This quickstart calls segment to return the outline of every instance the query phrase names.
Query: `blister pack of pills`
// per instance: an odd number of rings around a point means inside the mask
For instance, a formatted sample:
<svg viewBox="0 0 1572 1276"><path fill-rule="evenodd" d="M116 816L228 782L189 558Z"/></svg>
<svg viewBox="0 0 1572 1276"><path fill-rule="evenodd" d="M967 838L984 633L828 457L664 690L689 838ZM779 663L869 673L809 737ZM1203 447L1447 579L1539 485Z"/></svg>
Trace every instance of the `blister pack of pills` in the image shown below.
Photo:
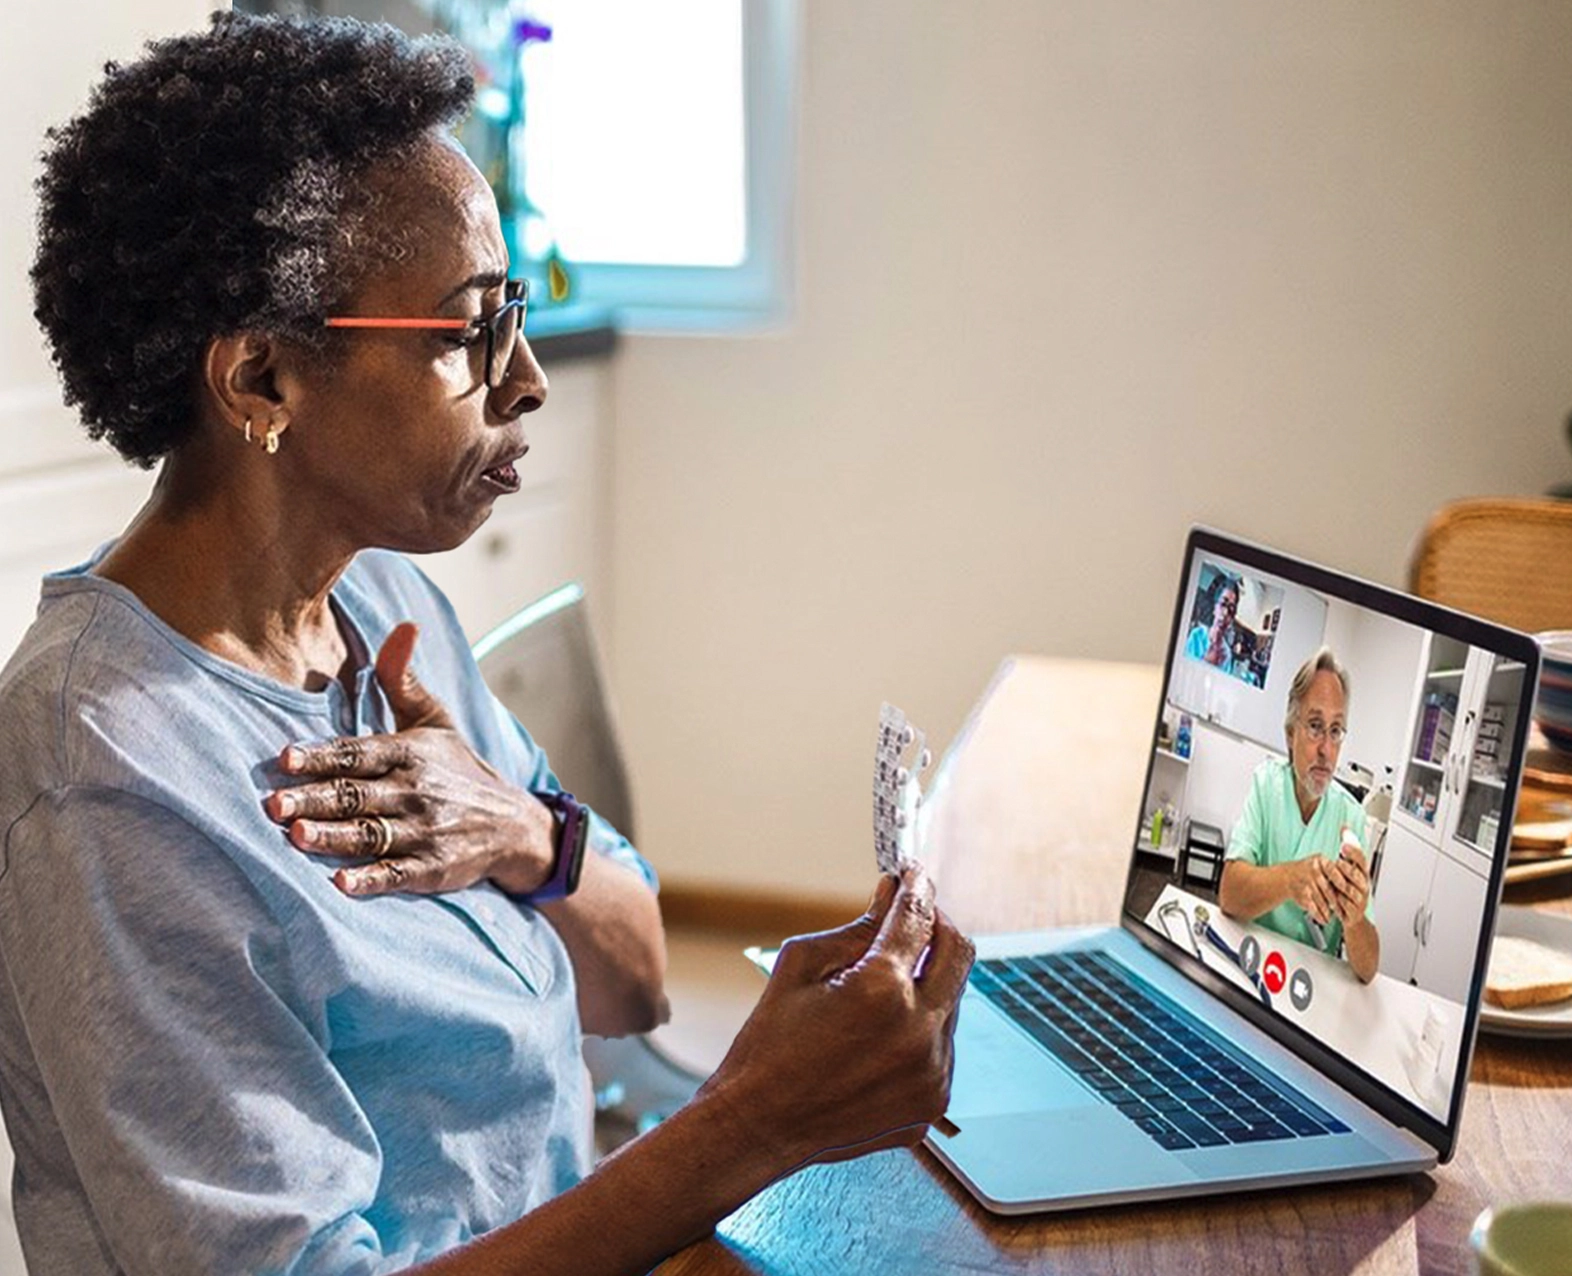
<svg viewBox="0 0 1572 1276"><path fill-rule="evenodd" d="M921 777L930 764L931 758L923 733L912 725L898 707L885 703L881 708L873 781L873 807L876 859L880 873L897 874L916 855L917 817L922 799Z"/></svg>

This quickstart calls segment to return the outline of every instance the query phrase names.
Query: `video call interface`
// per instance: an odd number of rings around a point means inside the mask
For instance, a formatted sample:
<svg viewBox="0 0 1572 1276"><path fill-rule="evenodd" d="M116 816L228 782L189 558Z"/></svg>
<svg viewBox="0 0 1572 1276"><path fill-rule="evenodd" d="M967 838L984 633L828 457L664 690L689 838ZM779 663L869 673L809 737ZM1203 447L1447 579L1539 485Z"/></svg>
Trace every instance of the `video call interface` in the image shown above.
<svg viewBox="0 0 1572 1276"><path fill-rule="evenodd" d="M1157 933L1432 1117L1445 1121L1450 1110L1494 859L1505 852L1506 779L1524 697L1524 667L1485 650L1200 550L1192 559L1142 811L1126 909Z"/></svg>

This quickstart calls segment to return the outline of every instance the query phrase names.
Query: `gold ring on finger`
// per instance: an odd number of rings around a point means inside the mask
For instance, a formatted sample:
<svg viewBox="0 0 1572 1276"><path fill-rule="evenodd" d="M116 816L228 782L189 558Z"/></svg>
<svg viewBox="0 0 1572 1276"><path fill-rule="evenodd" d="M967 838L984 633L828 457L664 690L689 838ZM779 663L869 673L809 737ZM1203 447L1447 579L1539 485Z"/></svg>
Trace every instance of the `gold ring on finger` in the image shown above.
<svg viewBox="0 0 1572 1276"><path fill-rule="evenodd" d="M358 822L363 837L368 844L367 853L373 857L380 858L386 855L391 848L394 836L393 824L385 817L379 815L362 817Z"/></svg>

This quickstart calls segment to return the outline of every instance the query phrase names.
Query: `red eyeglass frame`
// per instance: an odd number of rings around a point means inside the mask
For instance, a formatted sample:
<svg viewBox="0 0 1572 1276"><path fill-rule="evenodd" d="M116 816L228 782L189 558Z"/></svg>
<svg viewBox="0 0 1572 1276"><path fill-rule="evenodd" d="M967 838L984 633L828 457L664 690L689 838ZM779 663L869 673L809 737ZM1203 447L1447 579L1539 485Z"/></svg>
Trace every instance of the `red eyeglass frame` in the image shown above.
<svg viewBox="0 0 1572 1276"><path fill-rule="evenodd" d="M509 311L519 310L518 327L514 340L522 336L529 294L529 281L525 279L507 279L504 284L504 302L493 313L472 319L424 317L350 316L328 316L323 321L323 327L342 329L465 330L485 331L487 343L485 369L487 386L494 388L493 369L499 326Z"/></svg>

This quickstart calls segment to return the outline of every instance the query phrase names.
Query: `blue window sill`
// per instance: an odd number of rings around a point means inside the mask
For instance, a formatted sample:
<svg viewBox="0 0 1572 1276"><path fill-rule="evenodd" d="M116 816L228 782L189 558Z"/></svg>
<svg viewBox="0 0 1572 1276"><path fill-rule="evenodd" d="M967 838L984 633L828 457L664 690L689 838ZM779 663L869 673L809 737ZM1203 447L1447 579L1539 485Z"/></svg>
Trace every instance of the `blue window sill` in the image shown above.
<svg viewBox="0 0 1572 1276"><path fill-rule="evenodd" d="M611 311L604 307L581 303L531 306L526 323L526 337L538 360L544 365L581 359L606 357L614 351L617 341L617 331Z"/></svg>

